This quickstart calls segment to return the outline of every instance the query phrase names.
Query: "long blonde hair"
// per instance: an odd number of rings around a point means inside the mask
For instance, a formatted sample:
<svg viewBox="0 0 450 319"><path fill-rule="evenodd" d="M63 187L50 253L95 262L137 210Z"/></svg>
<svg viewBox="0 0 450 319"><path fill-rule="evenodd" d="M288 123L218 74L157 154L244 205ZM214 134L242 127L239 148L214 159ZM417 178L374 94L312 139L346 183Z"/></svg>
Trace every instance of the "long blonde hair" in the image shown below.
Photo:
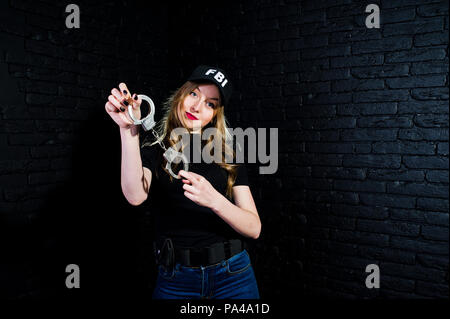
<svg viewBox="0 0 450 319"><path fill-rule="evenodd" d="M182 104L186 96L196 89L200 83L188 81L179 88L173 92L163 105L164 116L158 123L155 129L158 133L160 139L153 142L144 142L141 147L152 145L162 141L168 149L180 141L179 136L171 136L172 129L184 126L178 117L177 110ZM229 144L232 139L227 123L224 112L224 107L221 102L221 98L219 98L218 106L215 108L213 117L211 121L207 126L216 128L216 132L215 136L210 136L206 143L206 147L210 147L210 155L212 150L212 141L215 137L221 141L222 147L221 162L215 163L227 171L228 176L227 181L226 194L231 200L232 196L232 188L236 179L237 173L237 164L226 163L225 158L229 159L232 158L234 163L235 153ZM173 180L172 176L165 170L166 161L164 158L162 166L169 176L171 181Z"/></svg>

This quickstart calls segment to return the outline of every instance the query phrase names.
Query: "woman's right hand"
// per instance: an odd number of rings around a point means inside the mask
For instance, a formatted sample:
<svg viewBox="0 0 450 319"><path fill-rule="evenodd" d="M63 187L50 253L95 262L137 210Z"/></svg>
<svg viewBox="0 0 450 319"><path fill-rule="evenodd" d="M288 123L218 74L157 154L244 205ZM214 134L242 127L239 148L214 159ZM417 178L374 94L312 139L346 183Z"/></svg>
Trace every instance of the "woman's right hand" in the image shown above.
<svg viewBox="0 0 450 319"><path fill-rule="evenodd" d="M117 123L120 128L130 128L134 126L133 122L128 113L128 100L132 101L132 105L133 115L136 119L140 119L141 115L140 106L142 101L137 94L131 94L127 87L125 83L119 83L119 89L115 88L111 89L111 95L109 95L108 100L105 105L105 108L110 117Z"/></svg>

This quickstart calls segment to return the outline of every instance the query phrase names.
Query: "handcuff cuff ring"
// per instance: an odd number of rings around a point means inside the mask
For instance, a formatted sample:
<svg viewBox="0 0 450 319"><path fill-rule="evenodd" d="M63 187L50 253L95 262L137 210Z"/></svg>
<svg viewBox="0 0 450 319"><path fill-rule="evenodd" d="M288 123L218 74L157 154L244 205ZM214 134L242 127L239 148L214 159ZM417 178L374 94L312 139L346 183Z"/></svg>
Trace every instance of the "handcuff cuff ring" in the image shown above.
<svg viewBox="0 0 450 319"><path fill-rule="evenodd" d="M129 101L128 112L129 115L132 120L134 125L142 125L143 129L146 131L152 130L155 136L157 135L153 128L156 124L155 120L154 122L155 107L154 103L151 98L145 95L140 94L137 96L148 103L150 107L150 111L148 115L144 118L140 120L136 119L133 114L132 109L132 101ZM186 156L182 153L177 151L171 147L167 148L160 142L158 142L165 151L163 155L166 160L167 160L166 169L172 177L178 179L182 179L173 172L171 166L174 161L177 165L181 160L184 166L184 170L188 172L189 166L189 162Z"/></svg>

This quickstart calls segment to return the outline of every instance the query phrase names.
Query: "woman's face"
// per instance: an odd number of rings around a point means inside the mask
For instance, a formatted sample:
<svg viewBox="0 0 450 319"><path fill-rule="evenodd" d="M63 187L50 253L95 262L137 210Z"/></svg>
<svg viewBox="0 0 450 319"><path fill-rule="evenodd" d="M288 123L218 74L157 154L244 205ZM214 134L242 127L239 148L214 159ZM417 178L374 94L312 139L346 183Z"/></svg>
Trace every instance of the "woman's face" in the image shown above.
<svg viewBox="0 0 450 319"><path fill-rule="evenodd" d="M215 110L219 105L219 98L220 94L216 85L207 83L205 84L200 84L192 91L187 95L178 110L178 117L186 128L192 129L200 124L202 128L208 124L212 120L215 115Z"/></svg>

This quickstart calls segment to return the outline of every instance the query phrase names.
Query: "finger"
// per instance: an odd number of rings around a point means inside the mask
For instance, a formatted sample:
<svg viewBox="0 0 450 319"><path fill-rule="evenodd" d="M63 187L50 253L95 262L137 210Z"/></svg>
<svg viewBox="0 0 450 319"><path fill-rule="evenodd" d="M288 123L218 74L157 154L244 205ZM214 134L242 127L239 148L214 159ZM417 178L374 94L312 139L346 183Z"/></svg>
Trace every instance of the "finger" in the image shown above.
<svg viewBox="0 0 450 319"><path fill-rule="evenodd" d="M125 83L124 84L123 82L119 84L119 88L121 93L125 98L129 98L131 94L130 93Z"/></svg>
<svg viewBox="0 0 450 319"><path fill-rule="evenodd" d="M203 177L203 176L193 172L189 172L189 174L190 174L200 182L201 182L206 179Z"/></svg>
<svg viewBox="0 0 450 319"><path fill-rule="evenodd" d="M113 88L111 91L111 93L118 101L122 101L124 97L123 96L117 88Z"/></svg>
<svg viewBox="0 0 450 319"><path fill-rule="evenodd" d="M110 102L109 101L105 103L105 108L107 111L108 112L118 112L117 108Z"/></svg>
<svg viewBox="0 0 450 319"><path fill-rule="evenodd" d="M184 183L190 184L192 183L188 180L184 179L181 181Z"/></svg>
<svg viewBox="0 0 450 319"><path fill-rule="evenodd" d="M195 202L197 198L196 196L186 191L185 190L184 194L186 197Z"/></svg>
<svg viewBox="0 0 450 319"><path fill-rule="evenodd" d="M137 94L133 94L132 98L133 102L133 108L139 108L142 102L142 100Z"/></svg>
<svg viewBox="0 0 450 319"><path fill-rule="evenodd" d="M198 190L193 186L192 185L184 184L183 187L184 190L190 193L195 195L198 194Z"/></svg>
<svg viewBox="0 0 450 319"><path fill-rule="evenodd" d="M194 176L190 175L190 173L183 170L180 170L179 173L179 175L187 179L187 180L191 181L192 185L193 184L197 183L197 179Z"/></svg>
<svg viewBox="0 0 450 319"><path fill-rule="evenodd" d="M129 104L129 102L125 96L118 90L115 88L111 90L112 95L113 95L118 102L121 103L124 108L127 108Z"/></svg>
<svg viewBox="0 0 450 319"><path fill-rule="evenodd" d="M120 111L124 112L125 110L124 106L112 95L109 95L108 100L118 111Z"/></svg>

